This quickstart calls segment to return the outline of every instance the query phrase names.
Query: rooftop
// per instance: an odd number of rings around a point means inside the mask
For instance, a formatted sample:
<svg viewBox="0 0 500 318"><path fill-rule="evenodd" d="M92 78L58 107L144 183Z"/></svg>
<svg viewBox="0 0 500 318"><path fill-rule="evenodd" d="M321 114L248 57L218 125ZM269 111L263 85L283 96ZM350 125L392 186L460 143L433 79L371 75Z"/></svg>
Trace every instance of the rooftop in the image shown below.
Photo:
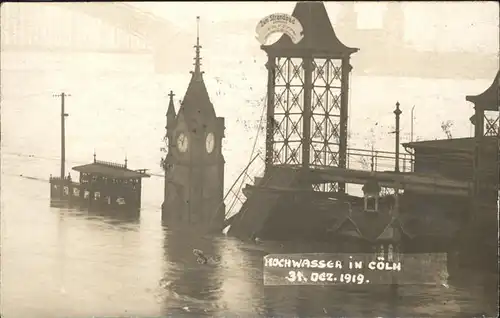
<svg viewBox="0 0 500 318"><path fill-rule="evenodd" d="M416 149L420 149L424 148L429 149L443 149L460 151L467 152L473 152L475 144L475 137L468 137L466 138L454 138L450 139L428 140L404 143L402 145L409 148ZM487 136L483 138L487 147L497 147L498 140L493 136Z"/></svg>
<svg viewBox="0 0 500 318"><path fill-rule="evenodd" d="M393 227L399 228L403 233L410 238L422 236L430 236L448 238L454 237L459 227L457 223L447 219L442 215L438 213L433 214L431 219L426 215L413 214L405 213L396 218L386 212L367 213L358 207L353 209L352 215L347 215L337 220L336 224L332 227L330 231L338 234L356 237L372 241L376 241L382 239L390 239L393 235L389 229Z"/></svg>
<svg viewBox="0 0 500 318"><path fill-rule="evenodd" d="M295 45L287 34L283 34L278 41L271 45L264 45L261 47L265 52L276 51L303 52L304 50L311 51L317 54L323 54L327 57L334 57L339 58L350 55L360 49L348 47L341 42L336 35L329 18L323 1L298 1L295 7L292 16L299 20L303 28L303 39Z"/></svg>
<svg viewBox="0 0 500 318"><path fill-rule="evenodd" d="M145 170L131 170L126 167L126 164L122 164L109 162L104 161L94 160L94 162L89 164L77 166L72 168L72 169L81 173L86 173L103 176L119 179L127 179L140 178L151 177L145 173Z"/></svg>
<svg viewBox="0 0 500 318"><path fill-rule="evenodd" d="M196 51L195 57L194 70L191 72L192 76L179 110L179 114L183 114L188 125L189 126L195 126L206 121L208 119L216 117L215 110L211 101L205 84L203 78L203 71L201 71L201 61L200 52L201 46L199 42L199 35L197 35L197 39L195 47ZM199 17L197 17L197 21L199 22Z"/></svg>
<svg viewBox="0 0 500 318"><path fill-rule="evenodd" d="M483 93L473 96L470 95L466 96L466 100L475 104L475 106L481 109L488 111L498 111L500 104L500 69L497 73L495 78L490 86Z"/></svg>

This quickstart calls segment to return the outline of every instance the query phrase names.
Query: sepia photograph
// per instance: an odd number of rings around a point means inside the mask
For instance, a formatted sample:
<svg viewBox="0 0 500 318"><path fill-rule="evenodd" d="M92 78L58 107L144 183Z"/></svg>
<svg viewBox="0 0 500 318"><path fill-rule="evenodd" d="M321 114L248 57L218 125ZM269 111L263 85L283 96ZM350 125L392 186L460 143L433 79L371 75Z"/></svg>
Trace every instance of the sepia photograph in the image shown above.
<svg viewBox="0 0 500 318"><path fill-rule="evenodd" d="M230 1L212 2L162 1L21 2L7 1L0 4L0 222L0 318L181 317L499 317L500 109L500 7L497 1Z"/></svg>

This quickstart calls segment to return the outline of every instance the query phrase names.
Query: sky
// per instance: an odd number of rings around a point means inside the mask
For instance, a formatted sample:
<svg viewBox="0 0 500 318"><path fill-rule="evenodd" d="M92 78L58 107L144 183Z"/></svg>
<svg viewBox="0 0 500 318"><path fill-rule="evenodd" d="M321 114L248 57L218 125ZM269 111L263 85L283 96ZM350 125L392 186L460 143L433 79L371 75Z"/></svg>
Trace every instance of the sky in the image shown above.
<svg viewBox="0 0 500 318"><path fill-rule="evenodd" d="M498 52L499 46L499 4L494 1L487 1L439 2L402 2L405 18L405 38L416 46L434 49L441 51L464 49L468 51L479 51ZM224 21L237 21L243 19L254 19L259 20L269 14L278 12L291 13L296 2L277 2L267 1L265 2L157 2L135 2L130 4L154 13L182 27L191 27L195 16L199 15L204 19L208 19L215 22ZM381 1L376 3L364 2L355 2L355 9L358 13L358 27L366 29L381 27L383 14L389 4ZM335 23L336 16L344 2L329 1L326 5L331 21Z"/></svg>

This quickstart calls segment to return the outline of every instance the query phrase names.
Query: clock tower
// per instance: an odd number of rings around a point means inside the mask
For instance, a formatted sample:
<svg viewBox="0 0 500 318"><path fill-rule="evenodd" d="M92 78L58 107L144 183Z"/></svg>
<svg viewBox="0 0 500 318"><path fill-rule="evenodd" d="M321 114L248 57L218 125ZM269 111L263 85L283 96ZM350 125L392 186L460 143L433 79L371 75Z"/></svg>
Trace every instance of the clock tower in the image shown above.
<svg viewBox="0 0 500 318"><path fill-rule="evenodd" d="M224 220L224 213L225 207L223 202L224 190L224 160L222 152L222 141L224 137L224 118L217 117L213 105L210 100L203 78L203 73L200 68L201 63L198 26L198 31L194 69L186 92L179 110L176 115L173 100L173 93L170 94L170 101L167 116L166 138L168 143L168 152L163 164L165 171L165 188L164 201L162 207L162 221L169 228L175 228L181 225L194 225L206 227L221 227Z"/></svg>

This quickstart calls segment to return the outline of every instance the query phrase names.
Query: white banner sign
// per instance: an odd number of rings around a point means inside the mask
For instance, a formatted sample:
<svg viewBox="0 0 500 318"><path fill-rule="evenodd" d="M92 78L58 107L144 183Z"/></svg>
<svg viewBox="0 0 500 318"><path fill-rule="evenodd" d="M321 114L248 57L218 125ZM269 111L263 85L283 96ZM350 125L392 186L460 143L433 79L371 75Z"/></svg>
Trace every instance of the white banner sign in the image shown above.
<svg viewBox="0 0 500 318"><path fill-rule="evenodd" d="M303 28L299 20L292 16L288 14L280 13L276 13L268 16L262 19L258 24L256 28L256 38L261 44L265 45L269 37L274 34L279 33L288 35L294 44L298 44L304 37L303 32Z"/></svg>

